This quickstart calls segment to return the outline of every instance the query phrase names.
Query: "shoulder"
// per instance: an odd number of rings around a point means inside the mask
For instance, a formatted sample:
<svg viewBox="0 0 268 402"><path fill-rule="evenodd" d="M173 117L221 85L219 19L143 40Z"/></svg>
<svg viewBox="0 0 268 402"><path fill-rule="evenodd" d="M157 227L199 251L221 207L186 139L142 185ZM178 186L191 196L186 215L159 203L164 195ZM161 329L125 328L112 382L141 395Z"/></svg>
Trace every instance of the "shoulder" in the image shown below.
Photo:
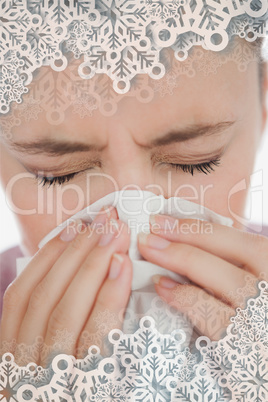
<svg viewBox="0 0 268 402"><path fill-rule="evenodd" d="M16 246L11 248L0 253L0 263L1 271L3 270L14 271L12 270L16 268L16 259L24 256L21 250L19 245Z"/></svg>

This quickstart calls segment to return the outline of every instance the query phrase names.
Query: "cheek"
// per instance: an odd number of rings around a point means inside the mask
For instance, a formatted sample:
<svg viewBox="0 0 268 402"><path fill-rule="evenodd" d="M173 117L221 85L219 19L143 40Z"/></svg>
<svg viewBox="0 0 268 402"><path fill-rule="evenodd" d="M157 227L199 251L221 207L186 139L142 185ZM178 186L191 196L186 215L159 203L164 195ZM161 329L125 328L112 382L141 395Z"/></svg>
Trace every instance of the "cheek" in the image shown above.
<svg viewBox="0 0 268 402"><path fill-rule="evenodd" d="M86 205L78 205L77 198L77 194L69 192L56 191L56 188L51 191L37 190L30 187L34 187L29 185L27 195L23 201L21 198L19 189L17 189L18 200L14 194L13 201L16 206L20 205L20 213L15 213L21 235L23 252L27 255L32 255L38 251L38 245L42 238L46 235L53 229L69 217L81 210ZM31 210L36 212L31 214Z"/></svg>
<svg viewBox="0 0 268 402"><path fill-rule="evenodd" d="M18 223L22 241L22 247L25 254L32 255L38 250L38 245L42 238L53 229L69 217L85 207L84 203L85 199L82 187L72 185L60 187L58 186L47 188L40 186L31 178L26 178L24 173L22 174L13 176L8 182L6 186L6 193L9 203L10 208L15 215Z"/></svg>
<svg viewBox="0 0 268 402"><path fill-rule="evenodd" d="M180 173L172 173L172 196L177 196L188 199L190 201L203 205L221 215L229 217L234 220L234 227L242 229L241 222L245 222L244 213L248 192L250 185L250 176L253 171L257 146L256 138L258 138L256 128L250 132L242 131L240 136L237 136L223 157L220 166L215 168L215 171L206 175L202 173L194 173L193 178L190 174Z"/></svg>
<svg viewBox="0 0 268 402"><path fill-rule="evenodd" d="M50 217L46 215L34 215L30 216L18 215L16 217L21 235L22 243L21 241L23 251L25 255L34 255L38 250L38 244L47 233L54 228L53 221L54 223L54 217Z"/></svg>
<svg viewBox="0 0 268 402"><path fill-rule="evenodd" d="M27 255L33 255L38 249L38 245L42 238L50 232L54 228L70 217L98 199L111 192L117 190L114 188L108 188L106 181L104 184L99 180L93 180L93 184L89 186L86 185L86 180L82 179L80 183L67 183L62 186L58 186L44 187L38 184L28 173L13 171L13 175L9 174L4 183L10 208L15 215L21 235L23 252Z"/></svg>
<svg viewBox="0 0 268 402"><path fill-rule="evenodd" d="M234 227L242 230L244 225L247 224L244 214L248 193L250 186L250 176L253 170L257 148L256 140L257 136L256 132L252 131L252 133L245 134L244 137L238 137L236 141L226 156L222 169L218 170L217 174L213 180L213 185L212 189L208 191L205 206L220 214L230 217L234 222Z"/></svg>
<svg viewBox="0 0 268 402"><path fill-rule="evenodd" d="M7 199L8 199L11 210L16 214L29 215L35 213L38 200L38 192L35 186L33 186L33 181L28 173L19 173L10 178L6 186L5 190Z"/></svg>

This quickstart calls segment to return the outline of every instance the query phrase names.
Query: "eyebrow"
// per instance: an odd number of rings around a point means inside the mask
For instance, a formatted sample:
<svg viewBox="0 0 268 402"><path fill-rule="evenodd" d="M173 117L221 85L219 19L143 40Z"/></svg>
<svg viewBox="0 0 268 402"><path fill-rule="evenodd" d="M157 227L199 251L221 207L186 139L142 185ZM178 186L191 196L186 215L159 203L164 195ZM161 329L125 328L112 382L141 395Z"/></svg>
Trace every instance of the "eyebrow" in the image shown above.
<svg viewBox="0 0 268 402"><path fill-rule="evenodd" d="M173 144L174 143L184 142L199 137L216 135L221 133L232 126L236 123L235 119L234 121L219 122L215 124L196 125L192 125L185 128L181 130L173 130L169 132L165 135L161 137L155 139L149 143L149 144L145 146L151 148L155 147Z"/></svg>
<svg viewBox="0 0 268 402"><path fill-rule="evenodd" d="M87 144L79 142L73 142L50 139L42 139L38 141L28 142L13 142L9 145L18 152L26 152L29 154L41 153L52 156L60 156L80 152L101 152L106 146L99 146L95 144ZM237 121L226 121L214 124L198 125L192 125L180 130L173 130L160 137L153 140L145 145L140 145L144 148L154 148L175 143L184 142L199 137L219 134L233 125Z"/></svg>
<svg viewBox="0 0 268 402"><path fill-rule="evenodd" d="M75 142L63 141L51 139L42 139L42 140L30 142L25 142L21 143L17 142L13 142L9 145L18 152L27 152L28 154L32 154L41 153L53 156L59 156L79 152L100 152L105 148L102 146L98 146L94 144L87 144L79 142Z"/></svg>

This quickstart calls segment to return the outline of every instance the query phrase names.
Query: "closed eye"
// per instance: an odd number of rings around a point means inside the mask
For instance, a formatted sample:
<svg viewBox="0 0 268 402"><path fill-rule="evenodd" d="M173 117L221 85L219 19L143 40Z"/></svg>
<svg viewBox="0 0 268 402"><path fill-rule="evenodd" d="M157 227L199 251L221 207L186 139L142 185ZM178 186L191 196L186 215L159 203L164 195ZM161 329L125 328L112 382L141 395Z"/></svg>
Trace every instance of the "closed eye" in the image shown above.
<svg viewBox="0 0 268 402"><path fill-rule="evenodd" d="M54 177L50 177L35 175L36 179L38 180L38 184L44 187L46 186L50 187L52 185L57 185L55 184L62 185L69 181L79 173L80 172L75 172L77 173L73 173L66 175Z"/></svg>
<svg viewBox="0 0 268 402"><path fill-rule="evenodd" d="M206 174L210 173L215 170L213 168L219 166L220 162L220 158L218 158L208 162L197 164L182 164L168 163L164 163L169 166L170 166L176 170L176 171L181 170L186 173L190 173L193 177L195 171L202 172Z"/></svg>
<svg viewBox="0 0 268 402"><path fill-rule="evenodd" d="M218 158L208 162L196 164L185 164L165 163L162 164L167 165L175 169L176 171L181 170L186 173L190 173L193 177L195 171L202 172L206 174L213 172L215 167L219 166L220 162L220 158ZM38 184L44 187L46 186L50 187L52 185L62 185L68 182L81 172L76 172L70 174L59 176L43 176L35 175L36 179L38 180Z"/></svg>

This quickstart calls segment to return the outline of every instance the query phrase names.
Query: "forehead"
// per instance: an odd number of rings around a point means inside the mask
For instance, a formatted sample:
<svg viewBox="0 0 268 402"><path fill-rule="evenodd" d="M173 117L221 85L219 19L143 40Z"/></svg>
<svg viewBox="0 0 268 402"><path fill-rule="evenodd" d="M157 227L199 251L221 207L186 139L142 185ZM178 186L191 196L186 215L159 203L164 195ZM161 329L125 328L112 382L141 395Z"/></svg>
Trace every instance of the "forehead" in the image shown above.
<svg viewBox="0 0 268 402"><path fill-rule="evenodd" d="M207 63L213 63L213 59L220 57L213 52L194 48L190 59L183 62L175 61L172 51L166 52L170 65L170 69L162 79L152 82L150 88L147 76L140 76L139 90L138 94L151 88L153 92L150 101L144 102L135 92L135 84L133 92L122 95L114 94L114 101L117 106L117 111L111 116L104 115L99 108L93 109L92 114L80 112L85 106L84 101L91 105L95 98L101 104L107 96L105 92L105 86L111 85L111 80L106 76L101 77L97 75L89 80L83 80L77 76L77 62L69 65L63 72L53 72L49 67L43 67L29 87L29 93L24 96L22 104L14 109L14 113L25 121L19 126L13 128L12 133L15 142L19 139L30 140L34 138L63 138L84 140L89 137L93 140L105 142L109 133L113 130L120 130L124 133L129 132L140 142L146 137L150 138L168 129L175 129L189 124L212 123L237 118L241 119L250 112L253 104L257 102L258 88L257 62L251 62L246 71L241 72L233 61L227 62L218 68L216 73L207 74L207 71L198 70L198 64L201 60L200 53L206 58ZM62 105L63 117L59 124L55 124L48 116L53 116L57 104ZM70 96L72 86L80 87L87 84L89 89L80 97L78 91ZM161 96L163 91L173 79L173 86L172 93ZM36 116L27 116L30 107L39 111ZM189 68L189 63L194 72L191 76L187 75Z"/></svg>

